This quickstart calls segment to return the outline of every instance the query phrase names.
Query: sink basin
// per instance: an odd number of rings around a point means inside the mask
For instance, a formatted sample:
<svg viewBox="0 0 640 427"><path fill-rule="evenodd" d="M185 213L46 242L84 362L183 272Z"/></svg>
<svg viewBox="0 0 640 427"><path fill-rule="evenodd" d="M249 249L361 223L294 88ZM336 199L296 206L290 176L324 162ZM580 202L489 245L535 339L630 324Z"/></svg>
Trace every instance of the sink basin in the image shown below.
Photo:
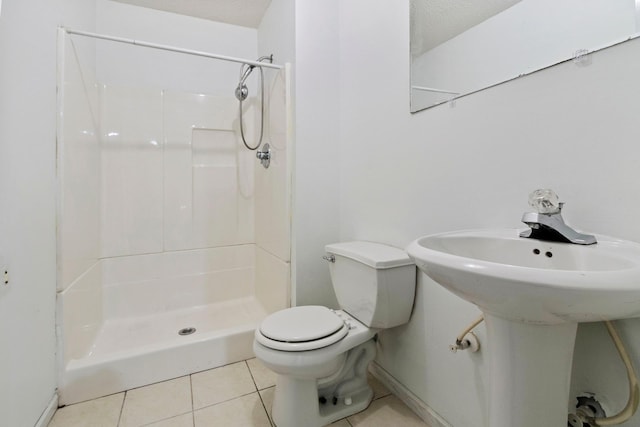
<svg viewBox="0 0 640 427"><path fill-rule="evenodd" d="M421 270L434 280L458 296L479 306L483 312L526 323L555 324L566 322L585 322L616 319L640 316L640 244L597 235L598 243L593 245L581 245L543 241L519 237L519 229L489 229L450 232L419 238L408 246L407 251Z"/></svg>
<svg viewBox="0 0 640 427"><path fill-rule="evenodd" d="M588 245L550 242L519 237L519 229L490 229L451 232L419 238L407 247L407 251L421 270L432 279L455 294L475 304L483 311L487 334L490 375L488 425L492 427L566 427L574 344L578 323L640 316L640 244L597 235L598 244Z"/></svg>

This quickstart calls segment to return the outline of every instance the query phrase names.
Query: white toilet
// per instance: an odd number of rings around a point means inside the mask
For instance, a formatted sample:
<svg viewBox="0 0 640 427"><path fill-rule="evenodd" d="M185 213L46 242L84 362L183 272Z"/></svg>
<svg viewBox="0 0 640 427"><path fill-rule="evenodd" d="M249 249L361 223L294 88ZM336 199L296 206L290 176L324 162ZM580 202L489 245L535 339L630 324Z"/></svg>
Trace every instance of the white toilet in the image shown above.
<svg viewBox="0 0 640 427"><path fill-rule="evenodd" d="M279 311L267 317L256 330L253 348L257 358L277 374L272 413L276 427L321 427L365 409L371 401L373 393L367 382L367 366L374 359L376 350L374 338L379 330L404 324L409 321L414 301L416 273L414 264L404 250L372 242L348 242L329 245L325 247L330 263L331 278L341 310L333 310L320 306L300 306Z"/></svg>

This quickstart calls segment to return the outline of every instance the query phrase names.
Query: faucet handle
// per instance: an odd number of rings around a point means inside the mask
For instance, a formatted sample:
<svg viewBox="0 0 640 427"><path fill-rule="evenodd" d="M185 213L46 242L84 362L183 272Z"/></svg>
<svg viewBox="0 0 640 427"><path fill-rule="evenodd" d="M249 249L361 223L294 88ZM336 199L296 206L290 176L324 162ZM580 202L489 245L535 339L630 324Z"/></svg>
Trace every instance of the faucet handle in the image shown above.
<svg viewBox="0 0 640 427"><path fill-rule="evenodd" d="M539 213L544 214L553 214L560 213L562 209L563 203L559 201L559 198L553 190L549 189L537 189L529 194L529 205Z"/></svg>

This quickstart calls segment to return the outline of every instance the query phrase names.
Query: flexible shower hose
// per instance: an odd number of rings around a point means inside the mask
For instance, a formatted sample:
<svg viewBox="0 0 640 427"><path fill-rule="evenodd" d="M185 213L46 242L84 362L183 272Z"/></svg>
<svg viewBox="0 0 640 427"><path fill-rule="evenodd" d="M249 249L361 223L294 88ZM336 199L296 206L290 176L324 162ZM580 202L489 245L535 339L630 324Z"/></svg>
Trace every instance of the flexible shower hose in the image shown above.
<svg viewBox="0 0 640 427"><path fill-rule="evenodd" d="M240 97L239 102L239 124L241 137L242 141L246 148L253 151L259 148L262 142L263 137L264 121L264 75L262 67L258 67L260 72L261 109L260 130L257 144L253 147L248 144L244 133L243 118L243 101Z"/></svg>

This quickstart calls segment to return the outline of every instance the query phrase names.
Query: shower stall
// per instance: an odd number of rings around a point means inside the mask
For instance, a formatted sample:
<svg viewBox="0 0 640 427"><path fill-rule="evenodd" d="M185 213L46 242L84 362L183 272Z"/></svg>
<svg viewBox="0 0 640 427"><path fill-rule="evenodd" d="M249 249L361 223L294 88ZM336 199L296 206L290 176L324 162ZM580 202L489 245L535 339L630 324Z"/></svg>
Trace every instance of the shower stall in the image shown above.
<svg viewBox="0 0 640 427"><path fill-rule="evenodd" d="M60 29L58 44L58 320L59 404L70 404L207 369L252 357L253 331L263 317L290 304L290 225L291 159L289 66L273 64L70 30ZM263 144L269 143L270 168L262 167L254 152L244 147L241 133L253 145L262 132ZM249 69L261 70L244 77L250 93L240 105L234 94L239 74ZM262 108L259 74L264 81Z"/></svg>

